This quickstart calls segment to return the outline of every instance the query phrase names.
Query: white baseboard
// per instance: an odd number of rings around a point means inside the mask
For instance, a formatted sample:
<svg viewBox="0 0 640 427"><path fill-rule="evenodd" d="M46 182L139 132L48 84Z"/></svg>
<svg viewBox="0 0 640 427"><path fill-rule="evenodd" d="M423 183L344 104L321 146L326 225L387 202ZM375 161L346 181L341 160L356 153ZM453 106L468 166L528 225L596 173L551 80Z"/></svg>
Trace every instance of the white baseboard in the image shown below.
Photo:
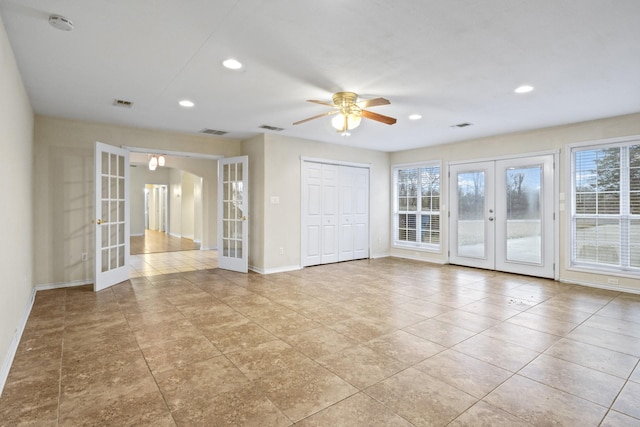
<svg viewBox="0 0 640 427"><path fill-rule="evenodd" d="M589 287L620 292L636 294L640 294L640 289L627 288L618 286L614 286L606 284L601 284L597 283L574 280L563 279L561 278L558 280L562 283L572 284Z"/></svg>
<svg viewBox="0 0 640 427"><path fill-rule="evenodd" d="M35 300L36 289L32 288L24 313L16 330L0 369L0 395L1 397L7 379L25 327L27 322Z"/></svg>
<svg viewBox="0 0 640 427"><path fill-rule="evenodd" d="M134 234L130 234L130 237L144 237L145 234L144 233L140 234L136 234L138 233Z"/></svg>
<svg viewBox="0 0 640 427"><path fill-rule="evenodd" d="M378 254L372 255L371 254L370 259L377 259L384 258L392 256L390 253L381 253L383 254Z"/></svg>
<svg viewBox="0 0 640 427"><path fill-rule="evenodd" d="M170 236L179 238L183 237L181 235L176 233L170 233L172 232L168 233Z"/></svg>
<svg viewBox="0 0 640 427"><path fill-rule="evenodd" d="M200 250L217 250L217 247L201 247Z"/></svg>
<svg viewBox="0 0 640 427"><path fill-rule="evenodd" d="M249 270L253 271L260 274L272 274L285 272L301 270L302 268L303 267L297 265L295 266L288 266L270 269L264 269L253 266L249 266Z"/></svg>
<svg viewBox="0 0 640 427"><path fill-rule="evenodd" d="M93 280L83 280L79 281L67 282L63 282L48 284L36 285L35 288L36 291L40 291L47 290L63 288L81 286L91 284L93 284Z"/></svg>

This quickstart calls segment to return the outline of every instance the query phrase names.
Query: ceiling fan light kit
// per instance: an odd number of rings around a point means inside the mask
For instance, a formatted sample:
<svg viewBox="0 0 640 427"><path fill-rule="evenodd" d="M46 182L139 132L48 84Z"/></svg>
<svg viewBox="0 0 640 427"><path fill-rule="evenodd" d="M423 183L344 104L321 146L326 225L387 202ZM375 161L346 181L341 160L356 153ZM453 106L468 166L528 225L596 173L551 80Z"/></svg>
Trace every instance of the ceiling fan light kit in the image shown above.
<svg viewBox="0 0 640 427"><path fill-rule="evenodd" d="M349 131L357 128L360 124L363 117L389 125L396 124L396 119L391 117L382 115L366 110L364 108L382 105L387 105L391 103L385 98L377 98L369 100L358 101L358 94L351 92L338 92L333 95L332 99L333 103L316 100L307 100L310 102L336 108L334 110L293 123L293 125L301 124L314 119L336 114L331 121L332 126L343 136L350 136Z"/></svg>

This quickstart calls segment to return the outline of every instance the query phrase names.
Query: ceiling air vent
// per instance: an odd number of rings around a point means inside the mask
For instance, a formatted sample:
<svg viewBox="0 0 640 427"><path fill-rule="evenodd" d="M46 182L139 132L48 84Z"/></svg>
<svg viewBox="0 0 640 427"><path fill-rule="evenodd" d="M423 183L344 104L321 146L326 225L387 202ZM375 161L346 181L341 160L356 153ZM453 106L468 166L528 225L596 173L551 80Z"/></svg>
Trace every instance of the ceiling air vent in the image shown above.
<svg viewBox="0 0 640 427"><path fill-rule="evenodd" d="M115 99L113 103L114 106L125 108L132 108L133 104L133 102L120 99Z"/></svg>
<svg viewBox="0 0 640 427"><path fill-rule="evenodd" d="M206 128L200 131L200 133L202 133L212 135L217 135L219 136L224 135L228 133L227 131L217 130Z"/></svg>
<svg viewBox="0 0 640 427"><path fill-rule="evenodd" d="M273 126L265 125L263 125L259 128L273 131L277 131L279 132L284 130L284 128L277 127Z"/></svg>
<svg viewBox="0 0 640 427"><path fill-rule="evenodd" d="M467 127L472 125L472 123L464 122L466 123L461 123L450 126L450 127L455 128L462 128Z"/></svg>

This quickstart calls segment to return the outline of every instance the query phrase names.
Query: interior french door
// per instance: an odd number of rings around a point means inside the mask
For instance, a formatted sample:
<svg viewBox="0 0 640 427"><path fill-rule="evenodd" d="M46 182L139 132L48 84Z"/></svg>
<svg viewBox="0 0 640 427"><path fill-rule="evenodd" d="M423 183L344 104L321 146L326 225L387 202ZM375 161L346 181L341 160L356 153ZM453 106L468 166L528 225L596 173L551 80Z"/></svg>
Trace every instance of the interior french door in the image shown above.
<svg viewBox="0 0 640 427"><path fill-rule="evenodd" d="M218 160L218 264L219 268L246 273L248 269L248 190L248 156L232 157Z"/></svg>
<svg viewBox="0 0 640 427"><path fill-rule="evenodd" d="M450 249L449 260L453 264L545 277L554 277L554 242L553 155L543 155L502 160L450 165Z"/></svg>
<svg viewBox="0 0 640 427"><path fill-rule="evenodd" d="M129 209L129 154L128 150L97 142L94 149L95 161L94 179L95 189L95 221L94 291L99 291L113 285L129 279L130 232Z"/></svg>

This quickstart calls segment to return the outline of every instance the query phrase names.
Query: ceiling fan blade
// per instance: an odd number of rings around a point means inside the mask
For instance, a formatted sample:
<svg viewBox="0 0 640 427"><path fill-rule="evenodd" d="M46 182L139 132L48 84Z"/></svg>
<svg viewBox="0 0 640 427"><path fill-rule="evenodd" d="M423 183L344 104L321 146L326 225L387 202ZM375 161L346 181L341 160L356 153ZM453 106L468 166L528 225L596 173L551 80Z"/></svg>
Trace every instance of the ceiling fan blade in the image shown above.
<svg viewBox="0 0 640 427"><path fill-rule="evenodd" d="M293 125L296 125L304 123L315 119L327 116L334 114L338 112L338 110L333 110L335 111L331 111L324 113L311 117L298 121L293 123Z"/></svg>
<svg viewBox="0 0 640 427"><path fill-rule="evenodd" d="M394 118L369 111L365 110L362 110L362 116L368 119L371 119L389 125L395 124L397 120Z"/></svg>
<svg viewBox="0 0 640 427"><path fill-rule="evenodd" d="M309 102L322 105L333 107L335 107L336 106L332 103L324 101L316 100L307 100L307 102Z"/></svg>
<svg viewBox="0 0 640 427"><path fill-rule="evenodd" d="M374 98L376 99L365 100L357 102L357 105L361 108L366 108L374 106L385 105L391 104L390 103L390 101L384 98Z"/></svg>

